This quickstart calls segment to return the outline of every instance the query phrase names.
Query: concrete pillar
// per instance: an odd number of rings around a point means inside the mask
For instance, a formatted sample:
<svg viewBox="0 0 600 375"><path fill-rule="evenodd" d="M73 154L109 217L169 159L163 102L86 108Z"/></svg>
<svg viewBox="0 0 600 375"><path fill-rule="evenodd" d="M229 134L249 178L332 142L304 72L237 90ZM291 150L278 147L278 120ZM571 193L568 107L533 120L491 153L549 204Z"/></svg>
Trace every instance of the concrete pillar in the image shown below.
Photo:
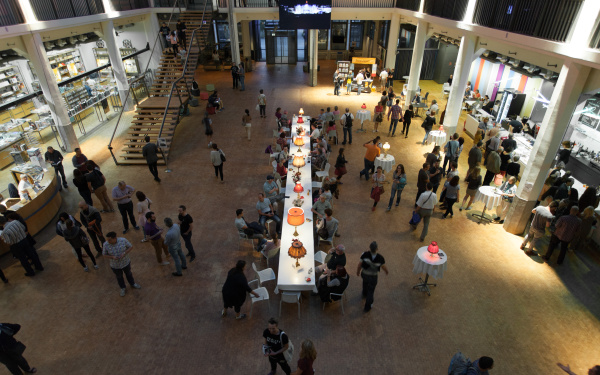
<svg viewBox="0 0 600 375"><path fill-rule="evenodd" d="M374 21L375 25L374 39L372 41L369 56L378 57L378 42L377 44L379 33L381 29L380 21Z"/></svg>
<svg viewBox="0 0 600 375"><path fill-rule="evenodd" d="M396 14L393 14L390 24L388 40L387 47L388 45L386 57L385 68L395 68L397 45L399 36L400 26L400 15Z"/></svg>
<svg viewBox="0 0 600 375"><path fill-rule="evenodd" d="M462 104L462 100L464 96L464 90L466 86L473 59L475 52L475 37L466 35L462 37L453 75L453 80L446 109L446 113L443 124L447 134L453 134L456 130L461 112Z"/></svg>
<svg viewBox="0 0 600 375"><path fill-rule="evenodd" d="M241 21L242 37L243 59L244 60L247 58L250 62L251 58L251 38L250 21Z"/></svg>
<svg viewBox="0 0 600 375"><path fill-rule="evenodd" d="M133 106L133 99L130 94L129 100L126 101L129 89L129 85L127 81L126 73L117 42L115 36L114 25L112 20L101 23L102 33L102 38L106 45L107 50L116 82L119 95L125 111L130 110Z"/></svg>
<svg viewBox="0 0 600 375"><path fill-rule="evenodd" d="M533 208L542 189L543 185L569 123L590 71L590 67L566 60L562 68L551 99L543 120L540 129L518 187L517 192L504 223L505 230L514 234L519 234L523 233Z"/></svg>
<svg viewBox="0 0 600 375"><path fill-rule="evenodd" d="M318 29L310 29L309 32L309 52L308 50L309 56L309 86L317 86L318 59Z"/></svg>
<svg viewBox="0 0 600 375"><path fill-rule="evenodd" d="M409 77L407 99L409 102L416 93L419 82L422 64L427 35L428 23L419 19L417 27L413 52Z"/></svg>
<svg viewBox="0 0 600 375"><path fill-rule="evenodd" d="M238 64L241 62L239 50L239 44L237 23L237 19L236 15L233 11L234 7L233 1L229 1L228 10L229 15L228 19L229 21L230 41L232 61Z"/></svg>
<svg viewBox="0 0 600 375"><path fill-rule="evenodd" d="M48 62L48 57L39 33L23 34L22 39L25 46L28 57L39 79L39 82L46 101L51 111L54 122L57 126L58 132L65 148L67 152L73 152L75 148L79 147L79 143L67 112L66 106L51 68Z"/></svg>

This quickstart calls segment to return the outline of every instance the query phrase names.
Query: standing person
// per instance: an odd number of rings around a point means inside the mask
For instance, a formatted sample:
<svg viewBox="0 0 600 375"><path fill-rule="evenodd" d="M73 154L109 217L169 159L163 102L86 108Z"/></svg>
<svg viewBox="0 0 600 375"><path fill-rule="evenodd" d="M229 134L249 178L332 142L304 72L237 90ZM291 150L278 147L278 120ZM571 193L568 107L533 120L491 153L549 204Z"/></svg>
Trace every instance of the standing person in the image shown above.
<svg viewBox="0 0 600 375"><path fill-rule="evenodd" d="M555 230L551 237L549 246L546 253L542 258L547 262L549 262L554 250L560 242L561 247L558 259L557 264L562 264L566 255L569 243L574 239L581 225L581 221L577 216L579 213L579 206L572 206L568 215L563 215L556 221Z"/></svg>
<svg viewBox="0 0 600 375"><path fill-rule="evenodd" d="M530 248L525 253L529 256L534 255L534 246L537 247L539 240L545 236L546 228L549 228L556 212L558 205L558 201L553 201L546 207L539 205L532 210L533 217L528 234L524 236L524 240L519 249L524 250L528 243Z"/></svg>
<svg viewBox="0 0 600 375"><path fill-rule="evenodd" d="M100 170L96 169L94 165L93 161L89 160L86 165L89 173L85 175L88 186L91 192L95 194L100 201L103 208L102 212L114 212L114 209L112 203L108 197L106 185L105 186L106 179Z"/></svg>
<svg viewBox="0 0 600 375"><path fill-rule="evenodd" d="M387 87L387 83L388 73L386 69L383 69L380 73L379 79L380 77L380 84L383 91L385 86L386 87Z"/></svg>
<svg viewBox="0 0 600 375"><path fill-rule="evenodd" d="M477 166L468 171L467 176L465 180L468 183L466 193L462 202L461 206L459 209L461 212L465 203L468 199L467 207L466 210L470 210L477 191L482 184L481 167Z"/></svg>
<svg viewBox="0 0 600 375"><path fill-rule="evenodd" d="M451 140L446 143L444 147L445 153L444 162L442 168L442 173L444 177L450 171L452 162L457 161L458 151L460 146L458 140L459 136L458 133L454 133ZM448 166L447 170L446 168L447 164Z"/></svg>
<svg viewBox="0 0 600 375"><path fill-rule="evenodd" d="M420 236L420 241L423 242L428 232L428 228L431 216L435 210L435 206L437 203L437 198L436 194L432 191L432 187L431 183L427 182L426 187L426 191L421 195L417 201L416 206L416 212L421 216L423 224L423 228L422 232ZM411 225L412 229L415 230L417 229L417 225Z"/></svg>
<svg viewBox="0 0 600 375"><path fill-rule="evenodd" d="M3 363L10 372L14 375L22 375L22 370L28 373L36 373L37 369L31 367L23 356L23 352L25 349L25 345L15 339L14 336L20 331L21 327L20 324L0 323L0 363Z"/></svg>
<svg viewBox="0 0 600 375"><path fill-rule="evenodd" d="M222 288L222 294L224 307L220 315L225 318L228 309L233 307L236 314L236 319L238 320L246 318L246 314L241 314L241 307L244 303L246 299L246 294L249 293L258 298L259 294L251 289L244 273L246 262L243 260L238 260L235 267L229 270L226 280Z"/></svg>
<svg viewBox="0 0 600 375"><path fill-rule="evenodd" d="M292 373L292 375L312 375L316 372L313 367L313 364L317 356L317 353L311 340L307 339L302 342L296 372Z"/></svg>
<svg viewBox="0 0 600 375"><path fill-rule="evenodd" d="M442 170L439 165L440 161L439 160L435 160L429 170L429 181L432 185L433 189L433 193L436 194L440 184L442 176Z"/></svg>
<svg viewBox="0 0 600 375"><path fill-rule="evenodd" d="M338 76L339 78L339 71L340 70L336 69L333 76L334 90L334 96L339 96L339 91L340 87L339 82Z"/></svg>
<svg viewBox="0 0 600 375"><path fill-rule="evenodd" d="M413 117L414 117L413 107L412 103L405 112L404 114L403 121L403 128L401 134L404 134L406 139L408 136L409 130L411 123Z"/></svg>
<svg viewBox="0 0 600 375"><path fill-rule="evenodd" d="M424 127L425 135L422 143L423 145L427 144L427 142L428 136L436 122L435 117L435 113L436 112L432 111L426 114L426 117L421 126L423 129Z"/></svg>
<svg viewBox="0 0 600 375"><path fill-rule="evenodd" d="M445 190L445 201L446 211L441 218L445 219L449 215L453 218L453 206L459 199L459 192L460 188L459 181L459 176L454 176L451 180L446 182L443 189Z"/></svg>
<svg viewBox="0 0 600 375"><path fill-rule="evenodd" d="M239 76L239 70L236 63L232 61L231 72L233 84L233 89L237 89L238 88Z"/></svg>
<svg viewBox="0 0 600 375"><path fill-rule="evenodd" d="M179 39L181 48L185 50L186 49L187 41L186 33L187 29L185 22L180 19L179 19L176 24L177 35Z"/></svg>
<svg viewBox="0 0 600 375"><path fill-rule="evenodd" d="M390 120L390 114L391 116L391 120L388 135L394 137L396 128L399 121L402 121L402 109L399 105L400 100L398 99L397 98L395 104L391 106L389 111L388 114L388 120Z"/></svg>
<svg viewBox="0 0 600 375"><path fill-rule="evenodd" d="M10 250L13 256L18 259L25 270L26 271L25 276L35 276L35 272L31 266L33 264L37 271L43 271L44 269L39 259L39 257L35 249L28 240L26 227L16 219L15 213L11 213L6 216L0 216L0 227L3 227L0 237L6 244L10 246Z"/></svg>
<svg viewBox="0 0 600 375"><path fill-rule="evenodd" d="M245 69L243 64L241 63L240 62L238 69L238 78L240 82L240 87L241 85L240 91L245 91ZM265 101L265 106L266 104L266 99ZM262 89L261 92L262 94Z"/></svg>
<svg viewBox="0 0 600 375"><path fill-rule="evenodd" d="M386 212L390 211L391 209L394 198L397 194L396 207L399 206L400 201L402 192L407 182L404 166L401 164L399 164L396 169L393 173L393 180L391 194L390 198Z"/></svg>
<svg viewBox="0 0 600 375"><path fill-rule="evenodd" d="M91 206L84 202L79 202L80 214L80 220L83 226L85 226L88 234L92 241L97 252L96 257L102 256L102 245L105 241L101 225L102 220L100 212L95 208Z"/></svg>
<svg viewBox="0 0 600 375"><path fill-rule="evenodd" d="M268 375L275 375L278 363L286 375L290 375L291 370L283 354L289 347L289 339L286 333L278 328L278 321L274 318L270 318L268 322L268 328L263 332L263 336L265 339L264 347L265 354L269 359L271 371Z"/></svg>
<svg viewBox="0 0 600 375"><path fill-rule="evenodd" d="M497 173L498 174L500 171L500 164L501 162L499 154L495 151L491 151L488 157L486 162L486 166L487 170L483 182L483 186L487 186L491 183ZM500 146L499 150L502 151Z"/></svg>
<svg viewBox="0 0 600 375"><path fill-rule="evenodd" d="M156 218L155 213L151 211L146 213L146 217L145 232L147 236L155 250L156 259L159 264L165 266L170 264L170 262L162 260L162 253L164 253L166 258L168 259L170 255L162 237L163 229L159 227L156 223Z"/></svg>
<svg viewBox="0 0 600 375"><path fill-rule="evenodd" d="M99 268L89 246L89 239L79 226L74 225L73 220L67 219L65 223L66 227L63 231L63 236L65 240L71 244L77 255L78 260L84 269L85 272L89 272L89 269L83 260L81 248L83 247L85 251L94 265L94 269L99 269Z"/></svg>
<svg viewBox="0 0 600 375"><path fill-rule="evenodd" d="M374 169L374 162L376 157L380 155L380 150L377 144L378 140L379 142L379 137L377 137L371 141L366 142L363 146L368 149L365 153L364 160L364 168L359 174L359 180L364 174L366 180L369 181L369 171Z"/></svg>
<svg viewBox="0 0 600 375"><path fill-rule="evenodd" d="M422 193L426 191L426 186L429 182L429 170L430 164L426 162L422 164L422 169L420 169L418 173L417 186L418 191L416 196L415 203L415 209L417 206L417 202L422 194Z"/></svg>
<svg viewBox="0 0 600 375"><path fill-rule="evenodd" d="M117 238L116 232L110 232L106 234L107 240L103 246L103 255L110 259L110 267L115 274L120 288L120 296L124 298L126 291L126 287L123 276L124 273L131 287L138 289L142 287L135 282L131 270L131 261L128 254L133 248L132 244L124 238Z"/></svg>
<svg viewBox="0 0 600 375"><path fill-rule="evenodd" d="M74 169L73 174L74 178L73 179L73 183L77 188L80 195L85 201L88 205L93 205L92 194L87 182L85 175L78 169Z"/></svg>
<svg viewBox="0 0 600 375"><path fill-rule="evenodd" d="M363 73L362 69L357 75L356 77L357 89L357 95L360 95L362 90L363 81L365 78L363 74Z"/></svg>
<svg viewBox="0 0 600 375"><path fill-rule="evenodd" d="M371 310L374 300L374 293L378 280L378 274L382 268L388 276L389 272L385 263L385 258L378 253L378 246L374 240L369 246L369 251L363 252L358 263L357 272L357 276L362 276L363 282L362 295L366 300L363 312L368 312Z"/></svg>
<svg viewBox="0 0 600 375"><path fill-rule="evenodd" d="M576 236L570 245L571 250L579 250L583 249L590 233L594 225L596 225L597 221L595 218L595 211L593 206L587 206L583 211L581 215L581 224L578 232Z"/></svg>
<svg viewBox="0 0 600 375"><path fill-rule="evenodd" d="M347 144L346 143L347 137L348 135L349 144L352 144L352 129L354 117L352 113L350 113L349 108L345 108L345 114L341 117L340 121L343 128L343 132L344 138L342 144L343 145Z"/></svg>
<svg viewBox="0 0 600 375"><path fill-rule="evenodd" d="M245 128L247 134L247 138L250 142L251 138L251 123L252 119L250 115L250 113L248 109L245 109L245 113L242 118L242 123Z"/></svg>
<svg viewBox="0 0 600 375"><path fill-rule="evenodd" d="M117 186L112 189L112 196L113 200L117 202L118 209L122 217L124 228L123 234L127 233L129 229L129 224L127 220L127 216L129 216L130 221L135 230L139 230L140 229L136 222L133 209L133 203L131 198L135 192L134 188L126 184L125 181L119 181Z"/></svg>
<svg viewBox="0 0 600 375"><path fill-rule="evenodd" d="M209 117L209 113L205 111L205 115L203 121L203 122L205 126L205 134L207 137L208 143L208 147L211 147L213 143L212 142L213 129L212 125L212 121Z"/></svg>
<svg viewBox="0 0 600 375"><path fill-rule="evenodd" d="M164 220L166 227L169 228L165 236L164 244L167 246L169 254L170 254L175 264L176 272L171 273L174 276L182 276L182 268L183 270L187 269L186 257L184 256L181 245L180 236L180 228L178 224L174 224L172 219L167 217Z"/></svg>
<svg viewBox="0 0 600 375"><path fill-rule="evenodd" d="M468 162L469 170L471 170L476 167L479 166L482 160L482 156L481 147L483 146L483 142L479 141L478 143L473 145L473 146L469 152L468 157Z"/></svg>
<svg viewBox="0 0 600 375"><path fill-rule="evenodd" d="M75 154L72 159L73 166L79 170L84 174L88 173L87 172L86 163L88 161L87 157L83 154L82 153L80 148L75 148Z"/></svg>
<svg viewBox="0 0 600 375"><path fill-rule="evenodd" d="M191 241L193 226L193 218L188 214L186 210L186 206L180 205L178 209L178 219L180 227L181 236L184 240L185 246L188 252L185 256L190 256L190 262L194 261L196 257L196 254Z"/></svg>
<svg viewBox="0 0 600 375"><path fill-rule="evenodd" d="M170 38L170 42L175 63L180 64L180 62L178 58L177 59L178 53L178 47L179 39L176 34L175 30L171 32Z"/></svg>
<svg viewBox="0 0 600 375"><path fill-rule="evenodd" d="M158 157L157 153L159 149L156 143L150 142L150 136L146 136L145 139L146 145L143 146L142 152L143 156L146 160L149 169L151 173L154 177L154 181L161 182L161 180L158 176L158 170L157 165Z"/></svg>
<svg viewBox="0 0 600 375"><path fill-rule="evenodd" d="M388 88L393 88L394 81L395 77L395 69L393 68L388 72L387 85Z"/></svg>
<svg viewBox="0 0 600 375"><path fill-rule="evenodd" d="M136 191L136 197L138 200L136 210L138 214L138 224L142 229L144 237L140 242L147 242L147 235L145 231L145 225L147 221L146 218L146 214L151 211L150 208L152 202L144 193L140 191Z"/></svg>
<svg viewBox="0 0 600 375"><path fill-rule="evenodd" d="M163 49L169 48L169 35L171 31L170 29L165 22L163 22L159 30L162 36L162 39Z"/></svg>
<svg viewBox="0 0 600 375"><path fill-rule="evenodd" d="M64 188L68 188L68 186L65 175L64 171L64 167L62 163L63 159L62 154L58 151L54 150L53 147L49 146L45 155L45 161L50 163L54 167L56 176L59 182L58 187L59 191L62 191L62 188L60 184L60 177L62 177L62 184Z"/></svg>
<svg viewBox="0 0 600 375"><path fill-rule="evenodd" d="M220 172L220 177L222 183L223 181L223 159L225 156L223 152L223 151L218 148L217 144L213 143L212 145L212 149L210 154L210 158L215 170L215 175L218 179Z"/></svg>
<svg viewBox="0 0 600 375"><path fill-rule="evenodd" d="M263 89L260 89L258 99L258 103L260 111L260 115L262 118L266 118L266 106L267 102L265 94Z"/></svg>
<svg viewBox="0 0 600 375"><path fill-rule="evenodd" d="M378 202L379 202L381 194L384 192L383 185L385 180L385 176L382 170L382 166L378 166L375 174L373 174L372 179L373 184L371 191L371 197L374 201L372 208L372 211L375 211Z"/></svg>
<svg viewBox="0 0 600 375"><path fill-rule="evenodd" d="M343 184L341 181L342 176L346 174L347 170L346 165L348 162L345 158L344 153L345 149L340 147L339 152L336 160L335 167L335 172L334 172L336 176L338 184Z"/></svg>
<svg viewBox="0 0 600 375"><path fill-rule="evenodd" d="M345 95L350 95L352 87L352 72L349 73L346 80L346 88L347 94Z"/></svg>
<svg viewBox="0 0 600 375"><path fill-rule="evenodd" d="M504 182L500 187L501 195L502 199L501 204L497 206L496 211L497 211L497 215L494 220L496 222L500 224L504 223L504 221L517 190L516 182L516 178L513 176L508 179L508 181Z"/></svg>

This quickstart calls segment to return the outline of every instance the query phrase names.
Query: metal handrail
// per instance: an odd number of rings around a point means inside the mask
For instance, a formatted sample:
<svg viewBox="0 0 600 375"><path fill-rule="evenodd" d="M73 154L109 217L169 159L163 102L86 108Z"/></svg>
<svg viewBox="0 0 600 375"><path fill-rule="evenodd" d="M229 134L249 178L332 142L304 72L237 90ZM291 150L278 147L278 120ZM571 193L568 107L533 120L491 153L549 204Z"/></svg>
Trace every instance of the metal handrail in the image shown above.
<svg viewBox="0 0 600 375"><path fill-rule="evenodd" d="M118 161L113 152L112 143L113 141L125 108L125 106L129 97L131 90L128 90L124 103L122 103L121 111L120 111L118 119L108 144L107 146L116 165L119 165ZM168 23L171 23L172 18L174 14L176 7L180 7L179 8L181 14L181 7L177 5L179 4L179 0L175 0L175 4L173 6L172 11ZM153 55L160 37L161 37L161 33L159 32L154 42L152 50L150 56ZM146 67L143 71L146 72L148 69L150 64L151 58L149 58ZM136 81L138 79L145 77L145 74L133 81L132 82Z"/></svg>
<svg viewBox="0 0 600 375"><path fill-rule="evenodd" d="M188 97L191 97L191 93L187 84L185 80L185 76L192 47L192 46L196 32L200 30L204 24L204 19L206 12L206 7L208 2L205 2L201 22L201 26L198 28L193 30L192 35L190 39L186 58L183 67L182 75L177 80L172 83L171 89L169 93L167 102L164 114L159 133L157 138L161 138L164 126L170 105L171 100L173 92L179 82L183 79L188 93ZM161 149L162 156L168 171L168 160L164 153ZM181 106L183 102L181 98L180 92L181 91L177 90L178 95ZM200 46L199 48L198 55L200 54Z"/></svg>

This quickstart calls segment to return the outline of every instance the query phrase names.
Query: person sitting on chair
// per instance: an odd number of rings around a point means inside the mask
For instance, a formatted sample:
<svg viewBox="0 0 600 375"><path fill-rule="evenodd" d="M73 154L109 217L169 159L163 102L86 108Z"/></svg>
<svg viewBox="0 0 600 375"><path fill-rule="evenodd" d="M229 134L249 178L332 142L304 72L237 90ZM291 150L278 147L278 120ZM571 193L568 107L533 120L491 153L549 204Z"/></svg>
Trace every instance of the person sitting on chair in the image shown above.
<svg viewBox="0 0 600 375"><path fill-rule="evenodd" d="M216 90L209 96L208 101L209 105L213 107L215 107L220 111L224 110L225 109L221 100Z"/></svg>
<svg viewBox="0 0 600 375"><path fill-rule="evenodd" d="M420 104L421 100L421 98L419 94L417 92L411 101L414 104Z"/></svg>
<svg viewBox="0 0 600 375"><path fill-rule="evenodd" d="M349 283L349 276L344 266L338 265L335 270L329 270L322 275L319 279L317 287L322 302L330 302L340 300L342 296L331 296L330 293L339 294L343 294Z"/></svg>

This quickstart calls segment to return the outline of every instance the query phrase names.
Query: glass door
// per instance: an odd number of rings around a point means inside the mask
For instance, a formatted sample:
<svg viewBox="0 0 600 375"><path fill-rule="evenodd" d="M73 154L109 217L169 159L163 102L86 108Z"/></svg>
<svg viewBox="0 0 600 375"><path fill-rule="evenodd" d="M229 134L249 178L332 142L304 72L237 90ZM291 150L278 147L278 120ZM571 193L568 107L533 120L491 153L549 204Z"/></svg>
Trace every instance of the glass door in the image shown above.
<svg viewBox="0 0 600 375"><path fill-rule="evenodd" d="M275 64L289 64L288 45L288 36L278 37L280 36L274 38L275 46Z"/></svg>

